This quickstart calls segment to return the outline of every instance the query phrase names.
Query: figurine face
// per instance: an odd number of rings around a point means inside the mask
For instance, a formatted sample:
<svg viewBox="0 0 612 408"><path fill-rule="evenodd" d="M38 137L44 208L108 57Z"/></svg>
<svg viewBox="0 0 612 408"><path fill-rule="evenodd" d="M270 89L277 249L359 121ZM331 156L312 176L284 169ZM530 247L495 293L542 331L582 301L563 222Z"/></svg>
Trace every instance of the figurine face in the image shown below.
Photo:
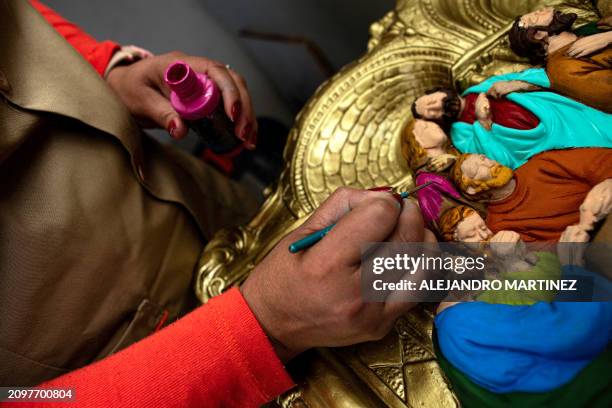
<svg viewBox="0 0 612 408"><path fill-rule="evenodd" d="M461 170L464 176L472 180L483 181L489 180L493 177L491 169L498 164L498 163L490 159L483 155L471 154L461 165Z"/></svg>
<svg viewBox="0 0 612 408"><path fill-rule="evenodd" d="M430 121L419 119L415 121L413 133L417 142L425 149L441 147L446 143L448 139L446 134L442 128L437 124Z"/></svg>
<svg viewBox="0 0 612 408"><path fill-rule="evenodd" d="M481 216L475 212L462 220L462 221L458 223L455 232L455 240L463 242L479 242L488 240L493 235L491 230L486 225Z"/></svg>
<svg viewBox="0 0 612 408"><path fill-rule="evenodd" d="M453 170L451 176L453 180L463 193L467 195L472 199L482 201L498 200L505 197L514 191L511 184L514 174L511 169L496 162L481 154L462 155L459 159L460 167Z"/></svg>
<svg viewBox="0 0 612 408"><path fill-rule="evenodd" d="M429 94L420 97L415 101L415 105L416 111L423 119L430 120L437 120L441 119L444 112L444 100L447 96L446 92L440 91Z"/></svg>
<svg viewBox="0 0 612 408"><path fill-rule="evenodd" d="M537 26L542 27L548 27L553 20L554 14L554 9L551 7L546 7L524 15L520 19L523 27L526 28Z"/></svg>
<svg viewBox="0 0 612 408"><path fill-rule="evenodd" d="M524 28L534 28L538 31L534 34L534 39L539 40L547 39L551 35L558 35L566 31L570 31L573 24L577 17L576 13L564 13L555 10L551 7L547 7L522 16L520 19L520 25Z"/></svg>

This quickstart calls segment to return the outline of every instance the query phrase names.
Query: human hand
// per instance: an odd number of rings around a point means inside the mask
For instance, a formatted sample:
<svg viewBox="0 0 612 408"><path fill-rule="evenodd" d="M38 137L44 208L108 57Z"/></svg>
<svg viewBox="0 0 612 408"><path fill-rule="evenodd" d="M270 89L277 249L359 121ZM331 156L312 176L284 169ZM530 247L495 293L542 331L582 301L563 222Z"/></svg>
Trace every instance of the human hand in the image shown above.
<svg viewBox="0 0 612 408"><path fill-rule="evenodd" d="M343 346L382 338L393 326L395 320L415 305L407 302L389 302L367 303L362 300L360 269L362 243L393 240L396 241L424 241L424 229L422 217L416 206L409 201L405 201L402 208L390 193L341 188L329 197L310 217L303 225L285 237L254 270L242 286L242 293L260 323L270 338L280 358L286 361L308 348L320 346ZM335 226L320 242L303 252L292 254L287 249L290 243L335 222Z"/></svg>
<svg viewBox="0 0 612 408"><path fill-rule="evenodd" d="M485 93L480 93L477 98L475 104L475 114L477 119L482 126L487 130L491 130L492 126L492 121L489 101Z"/></svg>
<svg viewBox="0 0 612 408"><path fill-rule="evenodd" d="M451 154L442 154L431 159L428 163L426 167L427 171L434 172L441 172L445 170L451 166L456 160L456 156Z"/></svg>
<svg viewBox="0 0 612 408"><path fill-rule="evenodd" d="M559 241L559 245L557 245L557 255L561 264L564 265L575 265L582 266L584 263L584 253L586 248L583 244L588 242L590 238L588 233L581 225L573 225L566 228L560 237Z"/></svg>
<svg viewBox="0 0 612 408"><path fill-rule="evenodd" d="M585 57L598 51L608 46L612 41L612 31L608 31L580 38L573 43L568 49L566 53L569 57L578 58Z"/></svg>
<svg viewBox="0 0 612 408"><path fill-rule="evenodd" d="M179 52L173 52L167 54L148 57L130 65L113 68L107 75L107 82L138 121L142 127L160 127L168 130L171 136L176 139L184 138L188 131L188 126L173 108L169 100L170 91L164 81L164 73L169 64L177 60L186 61L195 71L206 73L219 87L222 93L225 112L235 124L234 130L237 137L244 141L246 148L254 148L257 141L257 126L251 100L245 80L237 73L219 62L202 57L188 56Z"/></svg>
<svg viewBox="0 0 612 408"><path fill-rule="evenodd" d="M579 225L586 231L592 230L597 222L606 217L612 210L612 179L608 179L593 187L588 193L580 207L580 220Z"/></svg>

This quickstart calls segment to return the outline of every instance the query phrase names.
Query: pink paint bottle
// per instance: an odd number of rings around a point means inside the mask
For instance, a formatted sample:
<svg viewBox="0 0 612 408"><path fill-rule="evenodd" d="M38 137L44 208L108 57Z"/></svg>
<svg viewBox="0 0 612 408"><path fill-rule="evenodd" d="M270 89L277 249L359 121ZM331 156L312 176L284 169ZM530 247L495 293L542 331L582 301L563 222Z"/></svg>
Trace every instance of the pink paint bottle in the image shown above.
<svg viewBox="0 0 612 408"><path fill-rule="evenodd" d="M242 149L243 143L234 135L234 125L225 113L221 92L215 83L205 74L195 72L186 62L176 61L169 65L165 73L165 81L171 90L170 99L172 105L177 112L204 141L207 147L215 153L224 154Z"/></svg>

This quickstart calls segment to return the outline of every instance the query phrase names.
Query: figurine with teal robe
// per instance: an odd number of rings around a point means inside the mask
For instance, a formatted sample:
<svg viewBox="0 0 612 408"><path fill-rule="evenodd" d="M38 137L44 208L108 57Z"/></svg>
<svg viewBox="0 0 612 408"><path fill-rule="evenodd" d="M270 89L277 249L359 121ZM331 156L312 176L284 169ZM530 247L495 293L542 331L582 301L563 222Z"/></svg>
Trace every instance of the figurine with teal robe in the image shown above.
<svg viewBox="0 0 612 408"><path fill-rule="evenodd" d="M445 127L450 127L450 133L453 145L462 153L480 153L512 169L518 168L534 155L548 150L584 147L612 147L612 115L551 91L513 92L501 98L488 97L486 93L496 82L522 81L541 88L549 88L550 82L544 69L540 68L533 68L520 72L494 76L475 86L468 88L461 96L451 89L437 89L416 99L411 110L416 117L438 122Z"/></svg>

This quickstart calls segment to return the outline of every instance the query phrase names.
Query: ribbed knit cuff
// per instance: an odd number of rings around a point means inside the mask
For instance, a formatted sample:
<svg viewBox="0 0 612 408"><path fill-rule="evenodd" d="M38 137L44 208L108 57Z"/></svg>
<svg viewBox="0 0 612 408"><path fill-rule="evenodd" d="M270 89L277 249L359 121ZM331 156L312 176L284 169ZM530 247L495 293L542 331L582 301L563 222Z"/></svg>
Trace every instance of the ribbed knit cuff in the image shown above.
<svg viewBox="0 0 612 408"><path fill-rule="evenodd" d="M213 308L218 317L217 321L223 331L229 335L228 343L229 347L228 353L230 353L236 358L236 362L242 365L244 372L245 380L252 382L261 393L264 400L269 401L291 388L294 384L275 352L269 340L238 288L233 288L221 296L212 299L207 306Z"/></svg>

